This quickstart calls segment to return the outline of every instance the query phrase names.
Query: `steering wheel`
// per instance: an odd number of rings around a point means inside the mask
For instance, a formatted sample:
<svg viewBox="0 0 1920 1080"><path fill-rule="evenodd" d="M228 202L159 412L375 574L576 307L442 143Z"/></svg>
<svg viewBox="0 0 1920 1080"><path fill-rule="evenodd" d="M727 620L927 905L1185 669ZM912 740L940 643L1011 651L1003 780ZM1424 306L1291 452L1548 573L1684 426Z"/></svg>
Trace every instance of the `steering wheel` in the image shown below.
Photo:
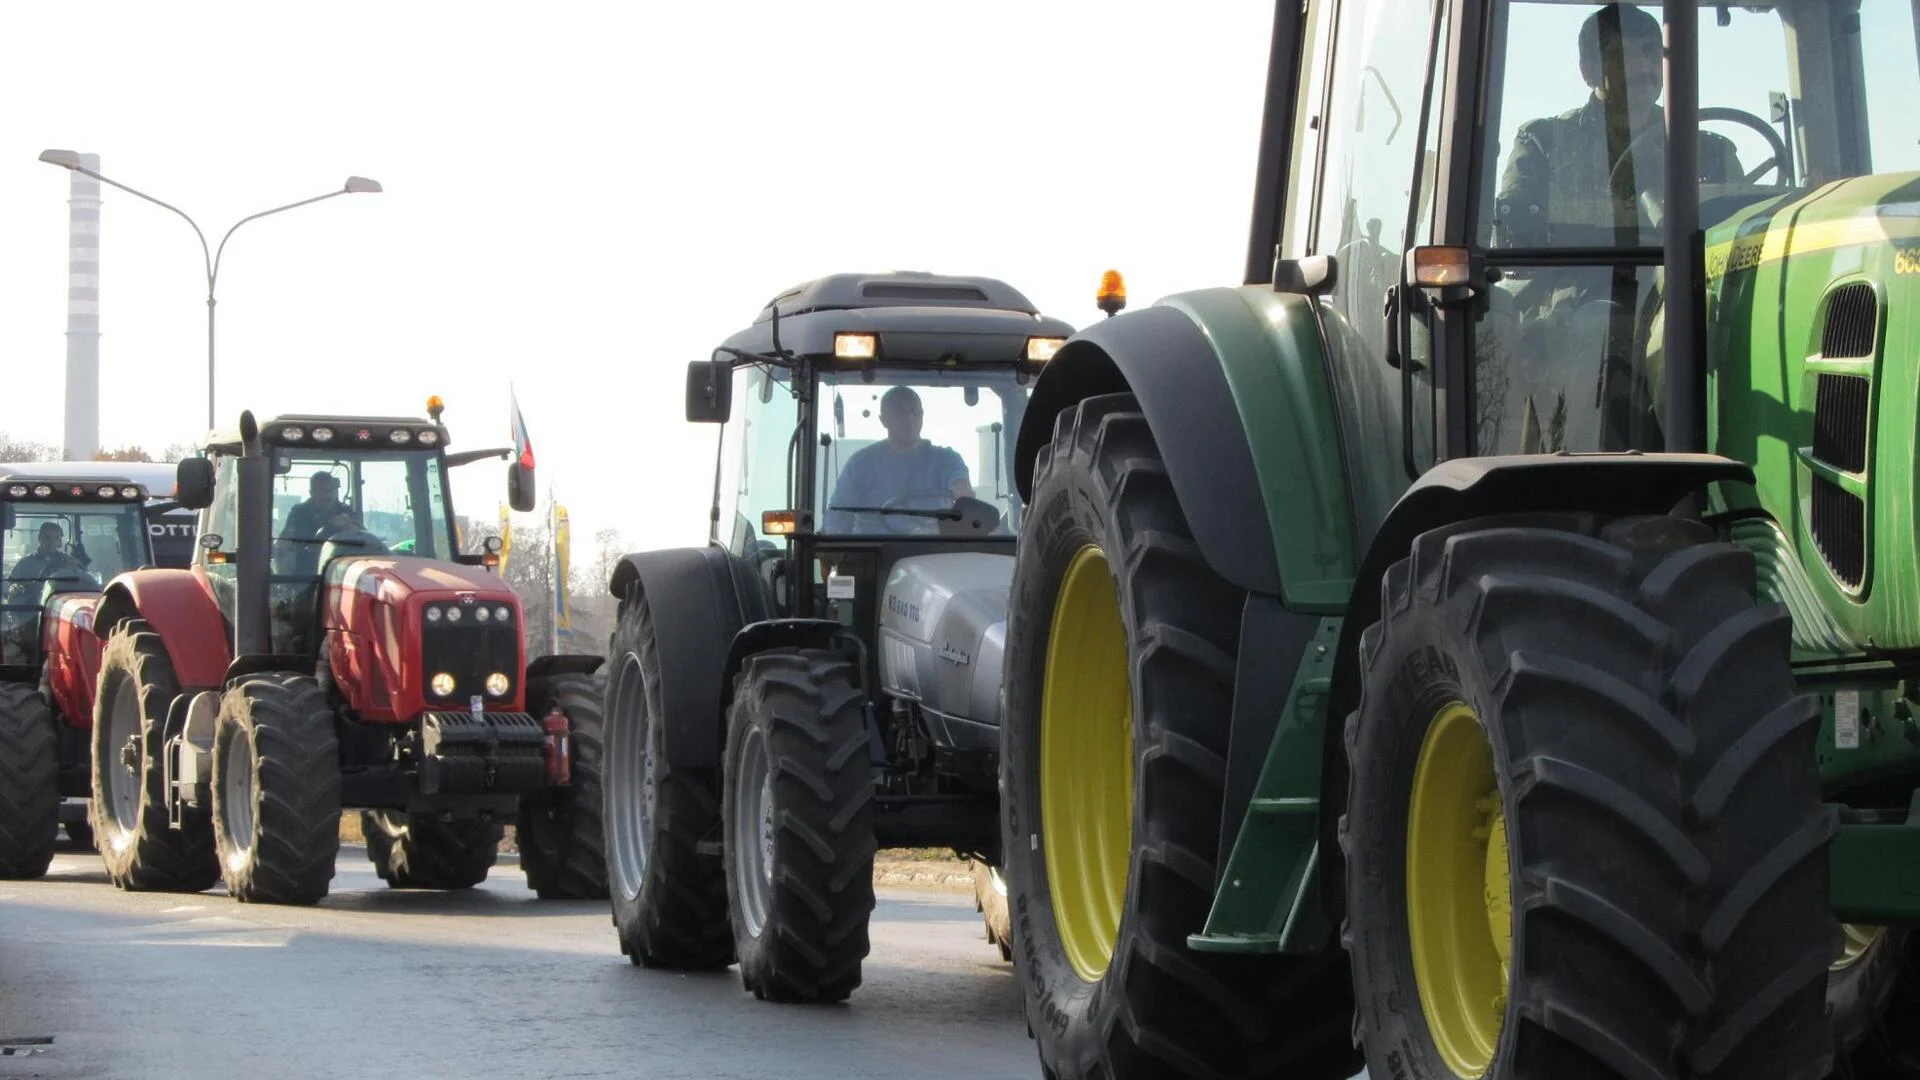
<svg viewBox="0 0 1920 1080"><path fill-rule="evenodd" d="M1699 109L1699 118L1702 123L1718 120L1733 122L1757 132L1769 145L1770 157L1741 177L1741 184L1753 184L1768 171L1774 171L1780 183L1787 182L1785 163L1788 153L1784 140L1766 121L1747 111L1729 107L1713 106ZM1609 173L1609 190L1618 182L1620 170L1636 157L1641 143L1666 136L1665 127L1656 125L1649 127L1631 139L1614 163ZM1661 220L1664 202L1652 184L1637 184L1640 204L1656 227ZM1661 167L1653 172L1664 184L1664 171Z"/></svg>

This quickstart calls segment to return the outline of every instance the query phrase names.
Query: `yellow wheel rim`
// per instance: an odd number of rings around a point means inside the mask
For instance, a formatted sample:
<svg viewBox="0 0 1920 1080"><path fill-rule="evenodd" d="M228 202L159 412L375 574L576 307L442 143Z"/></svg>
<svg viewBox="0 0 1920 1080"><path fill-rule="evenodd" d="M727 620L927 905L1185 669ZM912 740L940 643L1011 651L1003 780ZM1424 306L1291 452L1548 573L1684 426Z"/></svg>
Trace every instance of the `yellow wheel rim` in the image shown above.
<svg viewBox="0 0 1920 1080"><path fill-rule="evenodd" d="M1447 1068L1464 1080L1484 1076L1490 1068L1506 1010L1512 922L1506 827L1487 739L1471 707L1456 701L1441 709L1426 733L1416 766L1408 818L1407 881L1409 928L1416 985L1429 1032Z"/></svg>
<svg viewBox="0 0 1920 1080"><path fill-rule="evenodd" d="M1830 967L1830 971L1839 972L1851 967L1859 961L1883 932L1883 928L1878 926L1847 924L1842 924L1843 939L1841 955Z"/></svg>
<svg viewBox="0 0 1920 1080"><path fill-rule="evenodd" d="M1082 980L1098 982L1111 960L1124 907L1132 842L1133 754L1130 682L1126 638L1110 567L1100 549L1087 545L1076 554L1069 565L1053 615L1045 666L1040 728L1041 828L1054 917L1067 958Z"/></svg>

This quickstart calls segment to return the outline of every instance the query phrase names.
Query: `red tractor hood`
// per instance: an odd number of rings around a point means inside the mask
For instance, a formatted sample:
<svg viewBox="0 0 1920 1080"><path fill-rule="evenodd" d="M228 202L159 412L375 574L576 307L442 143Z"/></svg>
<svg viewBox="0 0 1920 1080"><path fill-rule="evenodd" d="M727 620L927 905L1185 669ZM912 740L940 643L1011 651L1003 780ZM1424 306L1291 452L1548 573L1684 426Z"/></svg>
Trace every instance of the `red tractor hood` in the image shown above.
<svg viewBox="0 0 1920 1080"><path fill-rule="evenodd" d="M329 564L326 576L328 587L365 595L381 603L400 604L410 595L418 594L452 600L462 594L472 594L476 600L517 603L516 594L500 576L480 568L426 558L403 556L357 556L335 560ZM330 618L338 614L334 611L329 611Z"/></svg>

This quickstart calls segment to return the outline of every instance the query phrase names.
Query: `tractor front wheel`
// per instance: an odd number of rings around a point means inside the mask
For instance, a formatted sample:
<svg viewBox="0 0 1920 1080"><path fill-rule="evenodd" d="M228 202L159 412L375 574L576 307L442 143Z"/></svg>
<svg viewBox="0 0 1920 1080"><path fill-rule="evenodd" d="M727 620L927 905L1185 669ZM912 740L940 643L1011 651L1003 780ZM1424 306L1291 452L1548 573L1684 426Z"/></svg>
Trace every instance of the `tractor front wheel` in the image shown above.
<svg viewBox="0 0 1920 1080"><path fill-rule="evenodd" d="M560 674L529 681L526 692L528 712L541 719L557 706L568 719L570 776L569 785L522 798L516 824L516 843L527 884L542 899L600 899L608 896L601 781L602 758L604 675Z"/></svg>
<svg viewBox="0 0 1920 1080"><path fill-rule="evenodd" d="M722 858L702 851L701 844L719 836L718 780L711 769L684 768L668 755L664 688L655 627L645 594L635 590L625 599L610 651L603 771L608 880L613 920L622 950L634 965L684 970L719 969L734 962ZM720 723L719 717L704 717L701 722Z"/></svg>
<svg viewBox="0 0 1920 1080"><path fill-rule="evenodd" d="M1790 621L1781 607L1757 604L1752 556L1679 519L1547 515L1470 521L1426 533L1381 582L1381 618L1360 639L1360 704L1346 722L1347 805L1340 829L1348 909L1344 930L1358 1004L1358 1026L1371 1074L1417 1080L1515 1076L1597 1080L1819 1080L1830 1059L1824 988L1840 932L1828 908L1827 847L1838 821L1822 803L1815 757L1818 703L1797 692L1789 665Z"/></svg>
<svg viewBox="0 0 1920 1080"><path fill-rule="evenodd" d="M1214 572L1199 552L1147 421L1130 393L1091 397L1061 414L1036 463L1031 507L1019 538L1007 629L1003 747L1002 844L1015 969L1045 1074L1058 1080L1138 1080L1168 1076L1344 1080L1358 1072L1346 965L1335 948L1302 957L1195 952L1187 939L1206 925L1216 884L1244 592ZM1272 656L1261 662L1293 666L1298 656Z"/></svg>
<svg viewBox="0 0 1920 1080"><path fill-rule="evenodd" d="M362 812L362 827L369 855L379 877L394 889L453 890L471 888L485 881L497 860L505 826L488 818L442 821L432 815L413 815L386 810Z"/></svg>
<svg viewBox="0 0 1920 1080"><path fill-rule="evenodd" d="M170 826L164 754L165 717L180 688L165 643L144 619L131 619L114 629L103 647L91 735L92 776L88 813L95 845L115 886L128 890L201 892L220 880L211 822L205 810L182 806L179 827Z"/></svg>
<svg viewBox="0 0 1920 1080"><path fill-rule="evenodd" d="M870 949L868 922L875 904L873 865L877 847L869 762L869 738L854 666L837 652L780 648L749 657L736 681L736 694L729 712L723 807L726 882L734 939L744 986L759 998L790 1002L834 1002L846 999L860 983L862 963Z"/></svg>
<svg viewBox="0 0 1920 1080"><path fill-rule="evenodd" d="M280 673L249 678L225 692L217 717L211 782L215 840L230 895L242 902L311 906L327 896L338 856L341 780L333 713L323 693L310 676Z"/></svg>
<svg viewBox="0 0 1920 1080"><path fill-rule="evenodd" d="M59 826L60 795L58 777L57 740L52 712L44 698L29 685L0 683L0 879L32 879L44 876L52 862Z"/></svg>

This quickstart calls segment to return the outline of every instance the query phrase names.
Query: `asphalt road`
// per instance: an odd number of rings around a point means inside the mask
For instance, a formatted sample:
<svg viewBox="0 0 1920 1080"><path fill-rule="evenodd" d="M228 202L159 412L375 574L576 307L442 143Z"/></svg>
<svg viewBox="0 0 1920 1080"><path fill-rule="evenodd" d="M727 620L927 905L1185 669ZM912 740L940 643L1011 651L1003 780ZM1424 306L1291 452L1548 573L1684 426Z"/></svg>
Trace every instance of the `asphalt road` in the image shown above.
<svg viewBox="0 0 1920 1080"><path fill-rule="evenodd" d="M759 1003L741 989L736 971L688 976L636 968L618 953L605 902L536 902L509 856L477 891L453 894L387 890L358 848L343 849L332 896L314 909L240 905L218 890L196 895L122 893L108 884L94 853L62 853L43 881L0 883L0 1078L398 1077L588 1077L789 1080L919 1077L982 1080L1039 1077L1010 967L985 940L969 894L882 888L864 984L846 1005L801 1007Z"/></svg>

